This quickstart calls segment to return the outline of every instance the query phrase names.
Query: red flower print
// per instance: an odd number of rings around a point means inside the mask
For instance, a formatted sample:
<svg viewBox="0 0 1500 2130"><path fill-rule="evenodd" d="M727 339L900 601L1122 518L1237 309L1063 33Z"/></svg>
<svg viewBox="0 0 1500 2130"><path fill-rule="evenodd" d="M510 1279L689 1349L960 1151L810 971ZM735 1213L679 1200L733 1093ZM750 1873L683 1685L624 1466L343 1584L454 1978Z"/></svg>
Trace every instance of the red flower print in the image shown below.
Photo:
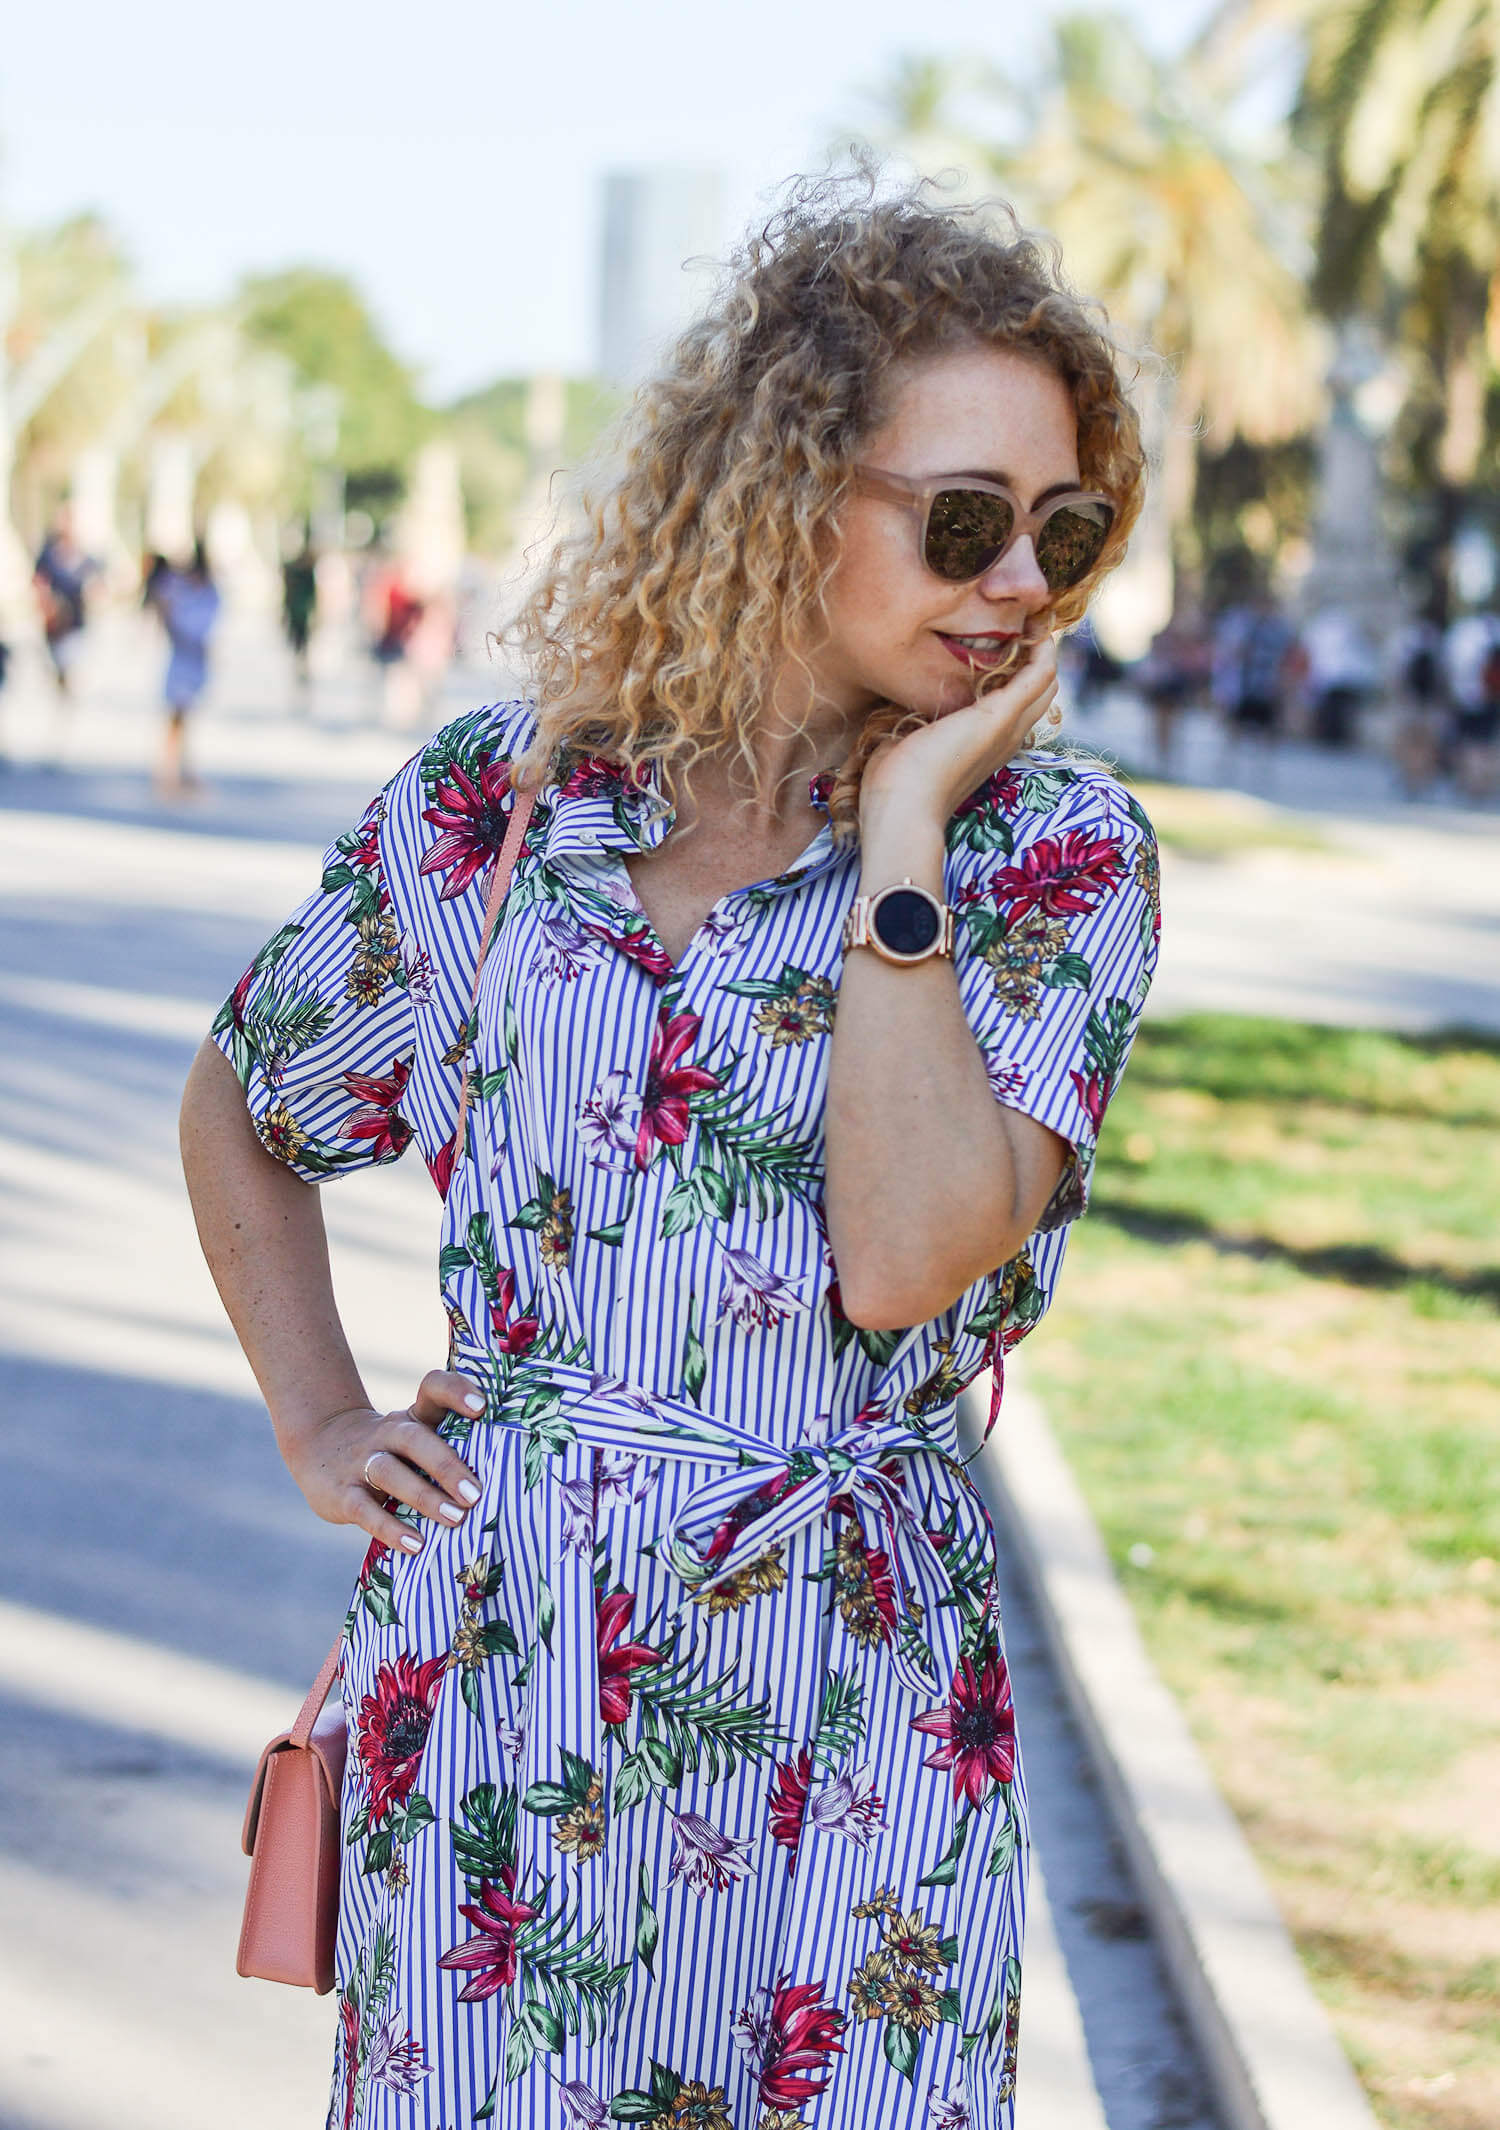
<svg viewBox="0 0 1500 2130"><path fill-rule="evenodd" d="M478 1929L479 1935L447 1951L436 1961L440 1968L470 1972L471 1977L457 1994L459 2003L480 2002L513 1983L517 1973L516 1929L539 1913L538 1907L514 1898L515 1867L503 1866L499 1884L486 1880L481 1883L479 1902L460 1906L460 1914Z"/></svg>
<svg viewBox="0 0 1500 2130"><path fill-rule="evenodd" d="M443 830L418 867L420 875L442 872L450 875L440 892L440 899L453 899L467 891L478 873L501 848L507 826L511 788L508 763L494 760L482 766L478 786L457 762L435 786L433 805L424 810L421 818Z"/></svg>
<svg viewBox="0 0 1500 2130"><path fill-rule="evenodd" d="M1075 829L1058 838L1041 838L1028 849L1017 864L1000 868L991 876L990 889L999 902L1009 906L1012 919L1033 910L1054 918L1093 910L1101 894L1115 890L1124 875L1120 843L1108 838L1093 838Z"/></svg>
<svg viewBox="0 0 1500 2130"><path fill-rule="evenodd" d="M352 2130L359 2071L361 2022L358 2000L350 1992L340 1998L339 2036L342 2054L343 2100L341 2130Z"/></svg>
<svg viewBox="0 0 1500 2130"><path fill-rule="evenodd" d="M1112 1089L1112 1079L1107 1075L1094 1070L1084 1074L1074 1070L1069 1075L1081 1106L1090 1120L1095 1132L1099 1130Z"/></svg>
<svg viewBox="0 0 1500 2130"><path fill-rule="evenodd" d="M688 1099L693 1093L718 1088L719 1079L702 1068L677 1064L696 1038L701 1018L688 1012L669 1017L661 1013L654 1030L635 1152L636 1164L643 1170L648 1167L656 1144L680 1146L687 1137L689 1125Z"/></svg>
<svg viewBox="0 0 1500 2130"><path fill-rule="evenodd" d="M639 925L615 930L603 925L591 925L584 928L589 934L607 943L625 958L641 967L657 984L664 983L673 973L673 964L648 927Z"/></svg>
<svg viewBox="0 0 1500 2130"><path fill-rule="evenodd" d="M596 1641L601 1719L613 1725L625 1722L631 1711L630 1674L639 1667L661 1662L661 1651L631 1641L615 1647L616 1637L628 1626L635 1602L633 1594L617 1590L596 1606Z"/></svg>
<svg viewBox="0 0 1500 2130"><path fill-rule="evenodd" d="M782 1977L773 1988L760 1987L736 2018L733 2031L734 2039L758 2081L759 2100L769 2109L799 2110L826 2091L831 2080L827 2067L829 2055L843 2052L844 2044L837 2038L846 2023L844 2015L822 2001L824 1982L790 1984Z"/></svg>
<svg viewBox="0 0 1500 2130"><path fill-rule="evenodd" d="M1020 778L1009 767L1002 767L972 792L955 808L953 817L958 818L984 812L996 807L1007 810L1015 805L1020 795Z"/></svg>
<svg viewBox="0 0 1500 2130"><path fill-rule="evenodd" d="M370 1139L373 1158L377 1160L399 1155L411 1141L411 1127L398 1113L398 1105L410 1074L413 1059L409 1055L405 1060L393 1059L389 1077L375 1077L352 1072L342 1075L343 1089L365 1105L351 1113L342 1135L347 1139Z"/></svg>
<svg viewBox="0 0 1500 2130"><path fill-rule="evenodd" d="M983 1803L988 1785L1010 1783L1014 1772L1015 1733L1010 1681L1004 1657L992 1647L977 1677L969 1657L963 1658L953 1680L947 1707L911 1719L911 1728L942 1739L942 1745L923 1762L930 1770L952 1770L955 1803L965 1798L976 1807Z"/></svg>
<svg viewBox="0 0 1500 2130"><path fill-rule="evenodd" d="M431 1175L441 1195L446 1197L450 1186L457 1153L457 1131L431 1156L424 1156Z"/></svg>
<svg viewBox="0 0 1500 2130"><path fill-rule="evenodd" d="M511 1320L509 1312L516 1292L516 1280L512 1268L506 1267L500 1269L498 1299L490 1301L491 1343L497 1351L510 1355L525 1354L538 1336L539 1320L529 1316Z"/></svg>
<svg viewBox="0 0 1500 2130"><path fill-rule="evenodd" d="M437 1657L420 1663L404 1652L391 1663L378 1667L374 1692L361 1701L357 1721L358 1748L370 1781L369 1825L378 1826L394 1805L404 1804L413 1786L441 1683L447 1669L447 1657Z"/></svg>
<svg viewBox="0 0 1500 2130"><path fill-rule="evenodd" d="M339 845L340 853L352 867L368 868L377 864L380 857L378 821L373 818L363 823L357 832L347 842L341 841Z"/></svg>
<svg viewBox="0 0 1500 2130"><path fill-rule="evenodd" d="M643 779L632 780L625 766L599 756L583 756L574 761L565 780L559 787L559 795L565 797L612 797L632 787L640 788Z"/></svg>
<svg viewBox="0 0 1500 2130"><path fill-rule="evenodd" d="M788 1875L794 1874L804 1823L811 1783L813 1765L811 1749L803 1748L793 1761L778 1766L768 1797L768 1826L773 1841L788 1848Z"/></svg>

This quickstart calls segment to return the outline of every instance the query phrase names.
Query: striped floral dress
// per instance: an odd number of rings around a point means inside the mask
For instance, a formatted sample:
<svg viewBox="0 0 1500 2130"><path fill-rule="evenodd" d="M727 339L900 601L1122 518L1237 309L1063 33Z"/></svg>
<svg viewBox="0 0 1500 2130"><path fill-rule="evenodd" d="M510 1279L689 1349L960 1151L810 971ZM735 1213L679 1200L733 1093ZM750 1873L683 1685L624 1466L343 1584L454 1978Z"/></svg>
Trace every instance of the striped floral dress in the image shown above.
<svg viewBox="0 0 1500 2130"><path fill-rule="evenodd" d="M858 858L826 824L786 874L722 897L674 966L634 895L624 859L661 841L672 821L656 787L595 758L564 761L540 795L468 1023L488 871L511 804L505 766L532 730L527 706L508 703L445 727L329 852L319 888L262 949L215 1023L265 1145L309 1182L398 1157L415 1141L447 1199L439 1270L456 1363L484 1387L485 1415L449 1426L484 1486L460 1530L422 1525L419 1555L371 1546L349 1612L343 1683L349 1725L332 2130L651 2124L705 2130L1009 2129L1015 2088L1027 1850L1026 1806L993 1580L994 1534L955 1441L956 1396L1045 1310L1155 960L1156 866L1150 826L1123 787L1092 765L1022 756L970 798L948 823L947 895L959 913L956 977L997 1098L1057 1130L1076 1150L1038 1234L937 1318L904 1331L864 1330L844 1316L822 1208L824 1078ZM465 1148L454 1145L461 1070L473 1087Z"/></svg>

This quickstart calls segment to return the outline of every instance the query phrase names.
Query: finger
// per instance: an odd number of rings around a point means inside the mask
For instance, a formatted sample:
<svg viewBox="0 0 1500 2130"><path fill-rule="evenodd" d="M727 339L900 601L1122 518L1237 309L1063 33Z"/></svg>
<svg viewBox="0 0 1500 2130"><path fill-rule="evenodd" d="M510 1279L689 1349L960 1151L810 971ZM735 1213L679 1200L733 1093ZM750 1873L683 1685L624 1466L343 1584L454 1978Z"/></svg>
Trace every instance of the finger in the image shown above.
<svg viewBox="0 0 1500 2130"><path fill-rule="evenodd" d="M347 1489L344 1520L364 1530L370 1537L387 1546L409 1553L419 1552L424 1544L421 1536L399 1521L366 1487L357 1485Z"/></svg>
<svg viewBox="0 0 1500 2130"><path fill-rule="evenodd" d="M372 1451L366 1460L363 1475L365 1485L375 1497L399 1501L430 1520L453 1526L463 1521L471 1505L467 1500L456 1500L429 1479L417 1463L410 1461L409 1455L389 1445ZM434 1438L428 1435L423 1438L430 1444Z"/></svg>
<svg viewBox="0 0 1500 2130"><path fill-rule="evenodd" d="M425 1474L440 1488L466 1509L478 1500L481 1489L475 1475L451 1445L429 1427L405 1414L389 1415L377 1439L379 1447Z"/></svg>
<svg viewBox="0 0 1500 2130"><path fill-rule="evenodd" d="M453 1371L433 1370L424 1376L408 1411L412 1419L436 1427L450 1414L460 1414L473 1419L483 1414L486 1401L482 1388L471 1378Z"/></svg>

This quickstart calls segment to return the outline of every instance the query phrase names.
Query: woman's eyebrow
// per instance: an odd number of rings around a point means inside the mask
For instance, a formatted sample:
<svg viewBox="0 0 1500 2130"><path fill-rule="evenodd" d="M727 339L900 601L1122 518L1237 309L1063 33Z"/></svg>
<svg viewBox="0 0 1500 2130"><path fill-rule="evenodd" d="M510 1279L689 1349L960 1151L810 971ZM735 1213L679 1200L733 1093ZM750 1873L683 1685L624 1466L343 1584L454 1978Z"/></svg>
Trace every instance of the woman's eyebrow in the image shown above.
<svg viewBox="0 0 1500 2130"><path fill-rule="evenodd" d="M1081 486L1078 478L1055 483L1035 496L1029 508L1034 511L1057 496L1075 491ZM1010 476L1004 472L985 469L961 469L950 478L979 478L1014 489L1014 484Z"/></svg>

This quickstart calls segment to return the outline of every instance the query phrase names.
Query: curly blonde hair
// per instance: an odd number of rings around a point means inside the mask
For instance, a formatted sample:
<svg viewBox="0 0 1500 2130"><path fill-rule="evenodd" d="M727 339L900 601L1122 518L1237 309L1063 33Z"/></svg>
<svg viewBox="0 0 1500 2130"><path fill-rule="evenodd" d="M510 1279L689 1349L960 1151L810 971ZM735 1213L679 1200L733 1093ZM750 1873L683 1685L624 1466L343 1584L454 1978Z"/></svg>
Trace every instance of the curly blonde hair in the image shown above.
<svg viewBox="0 0 1500 2130"><path fill-rule="evenodd" d="M524 781L539 782L567 755L603 755L639 777L653 761L672 794L705 754L738 754L763 798L751 736L770 676L787 657L807 666L838 551L838 523L856 464L911 364L974 344L1024 353L1046 364L1067 385L1076 407L1081 480L1114 500L1117 514L1095 571L1052 605L1049 627L1079 619L1098 580L1120 560L1143 499L1144 462L1138 426L1103 315L1066 287L1055 245L1022 229L1009 207L941 205L925 184L881 199L867 170L854 199L848 179L800 180L783 207L730 258L715 299L678 340L664 366L641 387L584 493L576 527L556 540L537 583L501 639L518 652L532 680L539 728L515 768ZM829 810L841 835L854 825L862 768L881 741L922 719L894 703L871 711L834 787Z"/></svg>

